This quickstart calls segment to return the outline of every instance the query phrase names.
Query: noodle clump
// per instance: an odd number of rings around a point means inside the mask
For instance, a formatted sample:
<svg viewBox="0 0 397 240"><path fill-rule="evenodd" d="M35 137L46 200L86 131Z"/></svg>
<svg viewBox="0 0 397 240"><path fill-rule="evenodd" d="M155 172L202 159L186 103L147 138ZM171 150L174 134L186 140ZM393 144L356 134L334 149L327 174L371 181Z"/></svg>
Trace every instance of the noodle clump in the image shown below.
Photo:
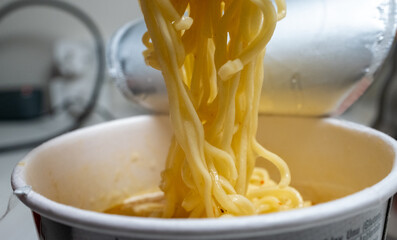
<svg viewBox="0 0 397 240"><path fill-rule="evenodd" d="M258 117L258 109L263 77L263 62L266 46L273 34L277 21L283 18L286 12L284 0L240 0L139 0L148 30L143 37L143 42L147 48L143 53L147 64L162 71L168 93L170 108L170 116L174 133L160 187L164 194L163 201L138 204L134 215L172 218L192 217L196 218L253 215L303 207L308 205L294 188L290 187L290 174L287 164L279 157L266 149L257 142L256 137ZM257 160L270 161L278 170L281 177L279 183L271 180L266 170L255 166Z"/></svg>

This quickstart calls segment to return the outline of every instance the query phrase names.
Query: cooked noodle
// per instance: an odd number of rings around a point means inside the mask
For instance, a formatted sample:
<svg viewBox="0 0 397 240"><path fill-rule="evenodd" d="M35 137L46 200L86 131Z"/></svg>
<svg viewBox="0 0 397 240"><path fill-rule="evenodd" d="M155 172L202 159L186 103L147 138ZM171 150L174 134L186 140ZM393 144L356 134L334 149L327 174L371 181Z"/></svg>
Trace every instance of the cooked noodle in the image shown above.
<svg viewBox="0 0 397 240"><path fill-rule="evenodd" d="M147 64L162 71L168 92L170 108L170 116L174 134L162 178L161 189L164 193L164 202L141 204L136 215L147 216L170 217L212 217L254 215L302 207L308 205L294 188L290 187L290 173L287 165L282 159L259 144L256 139L258 116L258 106L261 92L263 76L263 63L265 48L275 29L277 21L286 16L285 0L276 0L275 4L269 0L139 0L148 30L143 37L143 42L148 49L143 53ZM259 159L270 161L279 171L281 178L280 182L273 182L265 169L254 167Z"/></svg>

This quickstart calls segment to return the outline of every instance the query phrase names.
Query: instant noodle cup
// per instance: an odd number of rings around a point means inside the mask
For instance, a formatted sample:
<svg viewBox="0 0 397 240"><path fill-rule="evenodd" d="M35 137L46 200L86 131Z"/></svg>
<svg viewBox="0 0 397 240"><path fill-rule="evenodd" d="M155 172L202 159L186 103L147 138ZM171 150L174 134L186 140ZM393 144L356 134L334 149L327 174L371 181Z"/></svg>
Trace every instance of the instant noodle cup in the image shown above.
<svg viewBox="0 0 397 240"><path fill-rule="evenodd" d="M305 199L312 201L313 207L255 216L213 219L163 219L132 217L100 213L133 195L150 191L160 184L160 174L164 167L172 132L167 116L136 116L79 130L56 138L35 149L16 166L12 175L12 186L19 199L33 211L40 239L107 239L111 240L154 239L254 239L274 240L283 239L310 240L385 239L389 211L393 194L397 191L397 142L388 136L364 126L336 119L263 116L259 117L258 141L271 151L276 153L286 161L291 170L292 186L298 189ZM278 178L276 168L259 159L258 164L264 164L274 179Z"/></svg>

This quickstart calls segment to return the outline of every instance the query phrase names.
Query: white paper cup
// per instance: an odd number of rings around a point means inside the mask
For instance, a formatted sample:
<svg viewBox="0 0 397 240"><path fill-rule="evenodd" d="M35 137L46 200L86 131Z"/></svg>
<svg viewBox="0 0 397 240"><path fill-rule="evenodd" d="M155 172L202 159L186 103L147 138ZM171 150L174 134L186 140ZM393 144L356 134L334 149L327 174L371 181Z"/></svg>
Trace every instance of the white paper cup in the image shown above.
<svg viewBox="0 0 397 240"><path fill-rule="evenodd" d="M34 213L39 234L42 239L110 239L114 240L141 239L253 239L275 240L288 239L311 240L342 240L358 239L363 240L384 239L387 220L392 196L397 190L397 176L396 161L397 145L394 139L372 129L359 125L334 119L279 117L260 117L258 137L259 141L270 150L278 154L286 160L292 173L292 185L299 189L305 198L314 202L314 206L302 209L258 216L242 217L227 219L162 219L131 217L112 215L96 212L104 210L135 193L156 187L159 183L172 131L167 116L140 116L99 125L64 135L46 143L34 150L16 166L12 176L12 185L15 193ZM276 172L270 165L270 172Z"/></svg>

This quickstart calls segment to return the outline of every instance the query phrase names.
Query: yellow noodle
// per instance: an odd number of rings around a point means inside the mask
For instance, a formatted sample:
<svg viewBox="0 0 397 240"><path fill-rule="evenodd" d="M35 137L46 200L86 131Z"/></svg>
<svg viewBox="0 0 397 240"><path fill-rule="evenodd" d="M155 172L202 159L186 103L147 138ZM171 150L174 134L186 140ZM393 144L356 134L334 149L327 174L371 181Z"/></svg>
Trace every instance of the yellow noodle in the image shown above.
<svg viewBox="0 0 397 240"><path fill-rule="evenodd" d="M267 150L256 141L259 101L263 75L263 60L265 48L273 33L277 22L286 15L285 0L275 0L275 5L269 0L139 0L148 30L142 40L147 49L144 53L146 63L161 70L167 87L170 106L170 116L174 134L162 178L161 189L165 195L161 217L225 217L260 214L308 206L297 191L290 186L291 178L287 164L275 154ZM260 157L277 167L280 174L280 181L275 183L264 168L255 168L256 162ZM137 207L140 216L159 216L159 204L147 204Z"/></svg>

